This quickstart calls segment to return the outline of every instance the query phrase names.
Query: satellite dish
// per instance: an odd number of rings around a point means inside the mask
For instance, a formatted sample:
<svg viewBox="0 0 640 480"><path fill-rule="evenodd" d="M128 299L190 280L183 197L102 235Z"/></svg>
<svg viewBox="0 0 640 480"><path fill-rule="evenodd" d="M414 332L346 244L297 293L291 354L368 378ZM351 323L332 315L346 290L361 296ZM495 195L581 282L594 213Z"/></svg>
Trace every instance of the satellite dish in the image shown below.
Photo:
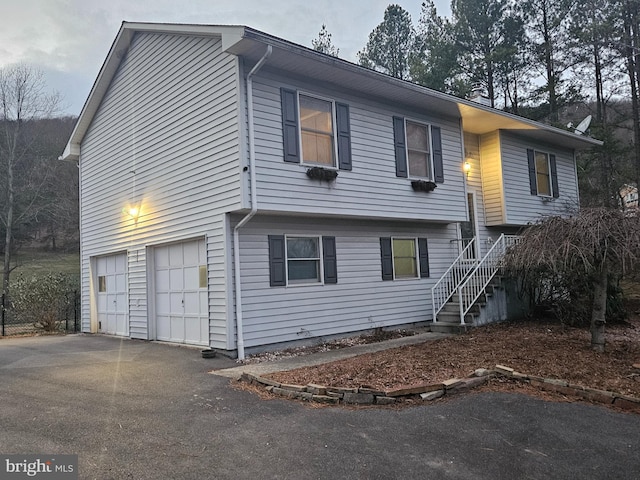
<svg viewBox="0 0 640 480"><path fill-rule="evenodd" d="M583 135L586 131L591 123L592 117L593 116L589 115L579 123L573 132L579 135Z"/></svg>

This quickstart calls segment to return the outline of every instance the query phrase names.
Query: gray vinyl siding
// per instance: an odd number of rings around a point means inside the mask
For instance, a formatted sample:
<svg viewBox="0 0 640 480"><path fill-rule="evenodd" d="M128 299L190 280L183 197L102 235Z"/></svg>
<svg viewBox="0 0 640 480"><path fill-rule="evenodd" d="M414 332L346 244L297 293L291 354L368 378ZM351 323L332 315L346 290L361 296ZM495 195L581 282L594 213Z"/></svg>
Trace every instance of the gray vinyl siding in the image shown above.
<svg viewBox="0 0 640 480"><path fill-rule="evenodd" d="M242 229L240 238L244 329L245 346L249 347L350 332L378 327L385 327L415 322L423 322L431 319L431 288L456 256L455 248L456 224L418 224L357 221L296 219L259 215ZM335 236L338 284L271 287L269 281L268 235L280 235L284 234ZM430 278L383 281L381 274L380 237L388 236L427 237L430 265Z"/></svg>
<svg viewBox="0 0 640 480"><path fill-rule="evenodd" d="M504 174L504 188L506 211L506 224L513 225L525 225L543 216L566 213L575 210L578 206L578 187L576 179L576 168L573 151L550 145L533 142L504 131L500 133L502 157L502 166ZM527 148L555 155L556 159L559 190L560 194L559 198L549 199L531 194L530 190L527 157Z"/></svg>
<svg viewBox="0 0 640 480"><path fill-rule="evenodd" d="M464 178L461 171L462 159L461 137L458 118L433 118L426 112L415 112L401 106L394 108L360 98L345 96L317 85L302 83L290 84L291 80L258 74L254 81L254 97L256 168L260 209L285 213L293 212L323 215L355 216L445 222L461 221L465 218ZM337 180L330 183L309 179L305 173L308 166L284 162L280 86L316 95L349 105L353 171L339 171ZM393 115L402 116L441 127L445 179L432 193L413 192L409 179L396 177L393 128Z"/></svg>
<svg viewBox="0 0 640 480"><path fill-rule="evenodd" d="M486 225L492 227L510 226L515 227L524 226L544 216L558 214L564 214L577 208L579 199L574 152L561 147L532 141L505 131L498 131L478 137L480 163L481 167L482 185ZM527 149L532 149L555 155L556 160L560 198L551 199L531 194L527 158ZM468 142L474 142L470 135Z"/></svg>
<svg viewBox="0 0 640 480"><path fill-rule="evenodd" d="M220 38L145 33L136 34L81 144L83 330L89 331L89 257L117 251L128 251L130 335L137 338L148 338L149 297L147 247L159 244L206 237L209 266L210 339L213 346L224 348L228 323L226 273L228 266L224 251L225 213L240 208L240 167L238 86L240 82L237 57L222 52ZM141 214L136 225L122 210L131 202L141 202Z"/></svg>

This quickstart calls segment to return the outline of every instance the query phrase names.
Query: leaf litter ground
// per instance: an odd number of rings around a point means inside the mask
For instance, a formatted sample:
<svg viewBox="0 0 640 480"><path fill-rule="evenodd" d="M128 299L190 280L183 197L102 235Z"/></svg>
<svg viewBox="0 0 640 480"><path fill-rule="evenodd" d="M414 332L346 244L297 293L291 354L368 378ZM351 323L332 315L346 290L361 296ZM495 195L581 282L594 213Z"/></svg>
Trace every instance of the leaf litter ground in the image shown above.
<svg viewBox="0 0 640 480"><path fill-rule="evenodd" d="M465 377L478 368L492 368L497 364L508 366L521 373L549 378L563 379L575 384L640 397L640 372L632 367L640 362L640 316L635 312L627 322L607 326L607 344L605 353L598 353L590 349L590 335L588 329L569 327L544 319L502 323L477 328L465 334L358 356L325 364L269 374L270 378L283 383L307 385L311 383L337 387L368 387L382 390L420 383L437 383L447 379ZM524 384L502 379L494 379L480 390L505 391L520 391L556 400L571 400L556 394L544 392ZM629 307L629 311L640 311L640 301ZM299 354L289 352L288 356Z"/></svg>

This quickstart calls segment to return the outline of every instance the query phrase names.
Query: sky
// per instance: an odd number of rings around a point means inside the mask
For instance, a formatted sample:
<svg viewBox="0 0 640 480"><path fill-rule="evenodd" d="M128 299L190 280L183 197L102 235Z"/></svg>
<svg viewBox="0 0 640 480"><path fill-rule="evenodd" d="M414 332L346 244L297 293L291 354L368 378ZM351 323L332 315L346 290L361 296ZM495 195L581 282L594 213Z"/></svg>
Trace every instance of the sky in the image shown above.
<svg viewBox="0 0 640 480"><path fill-rule="evenodd" d="M295 0L0 0L0 16L3 25L0 31L0 69L18 63L28 64L43 72L48 90L57 92L62 96L61 114L78 115L83 105L123 21L246 25L292 42L311 47L311 40L317 38L322 24L326 25L341 58L356 62L356 53L365 46L370 32L383 20L384 11L389 3L397 3L410 13L414 26L419 20L421 0L317 0L312 2ZM450 15L450 0L434 0L440 15Z"/></svg>

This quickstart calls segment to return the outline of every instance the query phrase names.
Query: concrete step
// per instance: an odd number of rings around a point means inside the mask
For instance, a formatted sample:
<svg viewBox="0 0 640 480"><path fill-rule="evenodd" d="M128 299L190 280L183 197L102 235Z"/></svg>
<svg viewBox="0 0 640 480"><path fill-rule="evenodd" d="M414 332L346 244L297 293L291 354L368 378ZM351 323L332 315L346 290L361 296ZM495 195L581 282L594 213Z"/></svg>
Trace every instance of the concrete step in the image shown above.
<svg viewBox="0 0 640 480"><path fill-rule="evenodd" d="M431 332L453 334L461 334L466 332L472 329L473 325L468 324L462 325L458 322L457 324L446 322L439 322L431 323L429 326Z"/></svg>
<svg viewBox="0 0 640 480"><path fill-rule="evenodd" d="M444 312L454 314L459 317L460 308L459 303L455 302L448 302L442 309L440 313ZM468 313L473 314L479 314L481 309L486 303L482 302L476 302L470 309Z"/></svg>
<svg viewBox="0 0 640 480"><path fill-rule="evenodd" d="M460 324L460 319L459 310L452 312L442 310L442 311L438 313L437 318L437 323L444 323L454 325ZM473 324L475 316L471 313L467 313L465 316L465 323Z"/></svg>

